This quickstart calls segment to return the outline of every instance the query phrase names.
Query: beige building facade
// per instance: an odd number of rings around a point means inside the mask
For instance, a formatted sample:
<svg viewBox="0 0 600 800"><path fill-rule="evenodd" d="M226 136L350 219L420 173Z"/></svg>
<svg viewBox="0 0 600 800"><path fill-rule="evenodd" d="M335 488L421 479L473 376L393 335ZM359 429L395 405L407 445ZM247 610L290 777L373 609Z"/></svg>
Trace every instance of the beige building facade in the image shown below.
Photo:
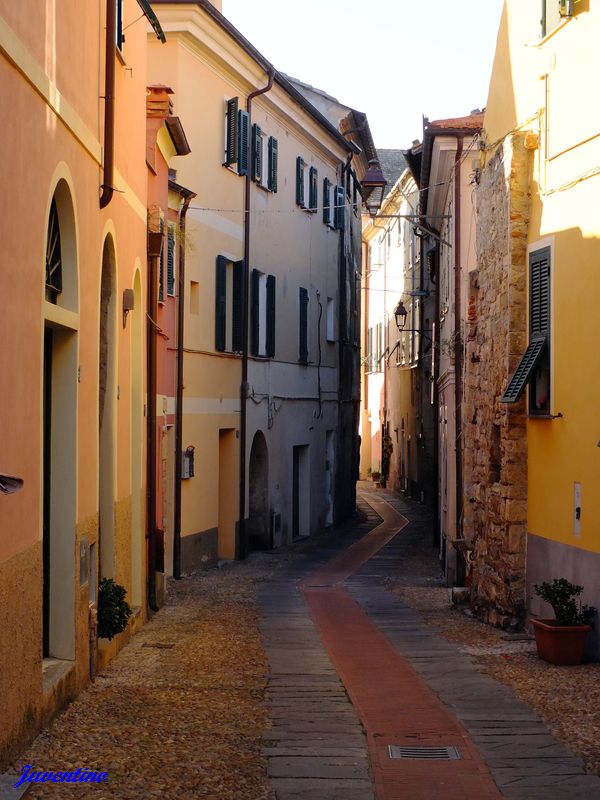
<svg viewBox="0 0 600 800"><path fill-rule="evenodd" d="M249 549L274 547L334 522L340 446L356 451L356 434L344 443L337 438L340 405L340 339L358 356L358 334L344 329L352 308L359 308L360 277L353 279L361 255L352 258L352 296L340 306L340 254L342 237L352 254L359 225L360 172L368 166L353 143L229 24L211 2L153 3L168 39L166 46L149 41L149 83L164 79L174 91L194 157L176 164L177 179L198 195L187 212L183 451L193 453L193 473L183 479L182 494L181 568L187 571L244 555ZM358 418L358 383L353 400Z"/></svg>

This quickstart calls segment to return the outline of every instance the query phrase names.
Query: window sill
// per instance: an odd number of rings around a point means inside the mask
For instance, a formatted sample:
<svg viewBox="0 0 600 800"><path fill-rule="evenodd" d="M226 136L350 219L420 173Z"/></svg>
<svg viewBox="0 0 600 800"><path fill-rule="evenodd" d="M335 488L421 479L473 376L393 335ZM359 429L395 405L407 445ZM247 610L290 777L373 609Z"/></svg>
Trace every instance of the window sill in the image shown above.
<svg viewBox="0 0 600 800"><path fill-rule="evenodd" d="M535 47L541 47L549 40L559 31L566 26L573 17L565 17L550 31L543 36L540 40L535 43Z"/></svg>
<svg viewBox="0 0 600 800"><path fill-rule="evenodd" d="M525 419L536 420L544 420L548 421L549 420L562 419L563 415L560 411L556 414L544 414L530 413L525 415Z"/></svg>

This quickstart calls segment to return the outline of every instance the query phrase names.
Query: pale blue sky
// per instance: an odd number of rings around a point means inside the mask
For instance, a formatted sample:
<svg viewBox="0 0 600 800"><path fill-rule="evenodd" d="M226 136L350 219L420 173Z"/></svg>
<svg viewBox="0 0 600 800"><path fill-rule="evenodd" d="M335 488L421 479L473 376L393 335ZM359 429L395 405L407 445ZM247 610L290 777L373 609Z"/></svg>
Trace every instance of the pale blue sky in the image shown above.
<svg viewBox="0 0 600 800"><path fill-rule="evenodd" d="M223 0L223 13L279 70L320 88L352 107L367 113L376 146L387 148L408 148L415 138L422 138L422 115L433 119L462 116L485 105L502 4L502 0L397 0L306 0L300 3L282 0Z"/></svg>

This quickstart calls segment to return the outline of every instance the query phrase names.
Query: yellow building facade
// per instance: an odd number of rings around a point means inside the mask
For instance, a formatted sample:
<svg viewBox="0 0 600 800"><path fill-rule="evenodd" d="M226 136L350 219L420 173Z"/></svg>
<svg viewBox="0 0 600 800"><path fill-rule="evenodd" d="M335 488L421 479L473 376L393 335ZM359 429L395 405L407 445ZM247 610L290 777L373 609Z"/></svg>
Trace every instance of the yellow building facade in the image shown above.
<svg viewBox="0 0 600 800"><path fill-rule="evenodd" d="M563 577L584 586L583 601L600 607L598 576L600 565L600 430L597 412L600 404L600 358L594 326L595 311L600 300L600 226L597 210L600 194L600 112L589 96L588 83L600 70L600 10L584 0L572 3L544 2L541 26L539 4L507 0L503 11L484 124L484 143L481 179L477 192L479 205L478 242L490 241L503 223L502 208L510 209L505 222L504 262L507 274L504 321L495 328L496 334L505 329L507 346L494 407L496 432L488 437L490 484L499 488L489 500L506 522L503 544L506 569L521 572L520 587L510 602L542 617L547 610L533 592L533 583ZM493 570L489 537L482 535L475 554L480 576ZM498 592L486 590L482 582L480 594L488 607L497 601ZM497 200L493 219L486 215L486 196ZM504 283L496 281L496 294L503 292ZM527 486L525 495L520 488L521 475ZM479 489L472 486L476 503Z"/></svg>

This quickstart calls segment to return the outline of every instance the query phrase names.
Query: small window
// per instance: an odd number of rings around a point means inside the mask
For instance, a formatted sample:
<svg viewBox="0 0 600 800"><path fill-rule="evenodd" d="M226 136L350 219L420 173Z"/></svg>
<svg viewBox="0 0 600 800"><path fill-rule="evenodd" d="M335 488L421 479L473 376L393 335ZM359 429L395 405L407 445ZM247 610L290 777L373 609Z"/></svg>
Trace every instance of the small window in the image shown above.
<svg viewBox="0 0 600 800"><path fill-rule="evenodd" d="M309 198L308 209L313 213L317 213L318 201L318 171L315 167L311 166L309 172Z"/></svg>
<svg viewBox="0 0 600 800"><path fill-rule="evenodd" d="M326 315L326 338L328 342L335 342L335 327L334 302L333 298L327 298Z"/></svg>
<svg viewBox="0 0 600 800"><path fill-rule="evenodd" d="M123 31L123 0L115 0L116 4L116 27L115 34L116 46L121 52L125 39Z"/></svg>
<svg viewBox="0 0 600 800"><path fill-rule="evenodd" d="M370 372L382 372L382 324L380 323L368 329L367 340L367 347L368 351L367 360L367 370Z"/></svg>
<svg viewBox="0 0 600 800"><path fill-rule="evenodd" d="M332 185L328 178L324 178L323 183L323 222L327 225L331 227L333 226L333 221L331 197L331 193Z"/></svg>
<svg viewBox="0 0 600 800"><path fill-rule="evenodd" d="M251 174L252 180L262 185L264 181L267 166L264 159L264 138L260 126L253 124L252 127L252 165Z"/></svg>
<svg viewBox="0 0 600 800"><path fill-rule="evenodd" d="M238 352L242 351L243 299L242 295L243 285L243 261L234 262L223 256L217 256L216 268L215 315L215 350L223 352Z"/></svg>
<svg viewBox="0 0 600 800"><path fill-rule="evenodd" d="M308 364L308 305L309 301L308 290L301 287L299 290L299 355L298 360L304 364Z"/></svg>
<svg viewBox="0 0 600 800"><path fill-rule="evenodd" d="M334 196L335 201L334 208L334 225L336 229L340 230L344 228L344 212L345 206L344 187L339 185L335 187Z"/></svg>
<svg viewBox="0 0 600 800"><path fill-rule="evenodd" d="M190 314L195 315L199 315L199 282L191 280L190 283Z"/></svg>
<svg viewBox="0 0 600 800"><path fill-rule="evenodd" d="M275 357L275 291L276 281L275 276L265 274L254 268L252 272L251 291L251 351L254 356L265 357Z"/></svg>
<svg viewBox="0 0 600 800"><path fill-rule="evenodd" d="M225 145L224 166L230 166L237 163L238 157L238 97L234 97L226 101L225 120Z"/></svg>
<svg viewBox="0 0 600 800"><path fill-rule="evenodd" d="M572 16L574 0L542 0L541 34L542 38L548 34L559 25L563 18Z"/></svg>
<svg viewBox="0 0 600 800"><path fill-rule="evenodd" d="M298 156L296 160L296 204L302 208L306 208L306 203L308 199L306 189L306 165L302 157Z"/></svg>

